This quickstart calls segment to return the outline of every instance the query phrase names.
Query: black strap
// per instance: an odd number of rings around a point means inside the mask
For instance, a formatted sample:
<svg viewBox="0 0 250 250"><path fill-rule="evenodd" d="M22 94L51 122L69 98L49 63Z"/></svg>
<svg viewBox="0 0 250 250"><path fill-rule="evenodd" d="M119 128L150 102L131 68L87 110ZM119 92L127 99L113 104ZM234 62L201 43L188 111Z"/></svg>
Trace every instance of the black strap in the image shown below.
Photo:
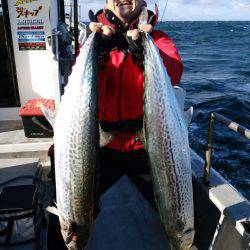
<svg viewBox="0 0 250 250"><path fill-rule="evenodd" d="M143 118L135 120L117 121L113 122L107 121L100 121L100 125L102 129L106 132L114 132L112 133L121 132L133 132L141 130L143 126Z"/></svg>
<svg viewBox="0 0 250 250"><path fill-rule="evenodd" d="M34 211L26 214L25 214L13 216L12 215L11 219L15 220L19 220L32 217L35 215ZM10 217L8 218L0 218L0 222L5 222L10 220Z"/></svg>
<svg viewBox="0 0 250 250"><path fill-rule="evenodd" d="M8 221L7 232L7 233L5 241L5 245L9 245L10 243L11 238L14 224L14 220L12 218Z"/></svg>
<svg viewBox="0 0 250 250"><path fill-rule="evenodd" d="M41 217L43 229L44 228L48 227L47 226L47 220L45 216L44 210L42 202L40 204Z"/></svg>
<svg viewBox="0 0 250 250"><path fill-rule="evenodd" d="M123 33L124 32L128 30L129 29L124 27L122 22L111 10L107 9L105 11L105 16L109 22L113 23L114 25L115 23L115 27L116 31Z"/></svg>
<svg viewBox="0 0 250 250"><path fill-rule="evenodd" d="M88 14L89 16L90 21L93 22L98 22L97 16L96 16L92 10L89 10Z"/></svg>

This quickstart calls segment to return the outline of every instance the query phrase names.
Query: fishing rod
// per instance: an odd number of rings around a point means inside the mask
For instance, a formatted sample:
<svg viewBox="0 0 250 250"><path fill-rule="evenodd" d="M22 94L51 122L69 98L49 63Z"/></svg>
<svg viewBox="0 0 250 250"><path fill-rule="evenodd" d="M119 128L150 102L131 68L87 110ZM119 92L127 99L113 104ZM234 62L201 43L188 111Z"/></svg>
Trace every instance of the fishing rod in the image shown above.
<svg viewBox="0 0 250 250"><path fill-rule="evenodd" d="M166 9L168 4L168 0L167 0L165 5L161 19L159 23L158 31L160 29L162 22L163 18L165 14Z"/></svg>

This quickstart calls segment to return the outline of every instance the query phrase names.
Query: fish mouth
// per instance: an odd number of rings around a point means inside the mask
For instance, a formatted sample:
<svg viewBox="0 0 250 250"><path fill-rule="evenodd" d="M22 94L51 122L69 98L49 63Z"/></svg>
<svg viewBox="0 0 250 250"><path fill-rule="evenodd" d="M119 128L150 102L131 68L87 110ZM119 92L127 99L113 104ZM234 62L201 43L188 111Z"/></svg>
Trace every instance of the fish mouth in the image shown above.
<svg viewBox="0 0 250 250"><path fill-rule="evenodd" d="M68 249L73 250L84 250L86 245L87 245L88 239L88 237L84 237L84 236L78 233L71 231L66 231L62 229L61 228L61 233L64 240L65 244L66 245ZM82 232L84 232L83 230Z"/></svg>
<svg viewBox="0 0 250 250"><path fill-rule="evenodd" d="M58 220L60 221L61 233L65 243L68 249L73 250L82 250L86 249L84 248L87 244L89 238L89 230L83 226L79 225L78 225L75 223L66 223L62 220ZM84 234L84 232L88 232L87 234Z"/></svg>

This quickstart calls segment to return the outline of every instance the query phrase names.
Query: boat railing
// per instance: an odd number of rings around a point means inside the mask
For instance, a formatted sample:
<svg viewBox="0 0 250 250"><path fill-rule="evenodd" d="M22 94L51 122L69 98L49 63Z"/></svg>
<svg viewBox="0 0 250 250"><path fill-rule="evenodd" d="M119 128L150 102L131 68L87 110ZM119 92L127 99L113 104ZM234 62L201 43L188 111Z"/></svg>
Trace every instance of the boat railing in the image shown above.
<svg viewBox="0 0 250 250"><path fill-rule="evenodd" d="M215 123L215 121L217 121L221 124L228 127L230 129L247 138L248 139L250 139L250 130L223 116L215 112L210 114L209 119L208 129L207 136L207 142L205 150L205 154L204 173L203 182L207 185L209 185L210 177L211 165L213 146L213 138Z"/></svg>

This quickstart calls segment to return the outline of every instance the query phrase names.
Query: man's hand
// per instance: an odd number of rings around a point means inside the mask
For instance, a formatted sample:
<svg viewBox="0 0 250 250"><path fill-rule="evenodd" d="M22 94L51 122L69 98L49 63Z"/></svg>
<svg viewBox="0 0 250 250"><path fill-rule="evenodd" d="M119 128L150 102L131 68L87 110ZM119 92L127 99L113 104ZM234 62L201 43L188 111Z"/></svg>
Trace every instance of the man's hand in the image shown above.
<svg viewBox="0 0 250 250"><path fill-rule="evenodd" d="M116 47L117 48L121 50L125 48L126 50L127 45L126 45L128 42L128 48L131 53L132 53L133 59L133 60L137 61L139 60L140 61L143 57L143 49L142 40L140 34L141 31L145 32L150 33L153 31L153 26L150 24L144 25L140 25L138 29L130 30L127 31L126 36L122 35L122 33L116 33L114 29L111 26L102 24L97 22L90 22L89 27L92 32L96 32L100 34L99 39L100 37L99 44L99 50L98 54L104 59L102 60L107 60L109 57L109 52Z"/></svg>
<svg viewBox="0 0 250 250"><path fill-rule="evenodd" d="M149 34L153 31L153 26L151 24L148 24L144 25L139 25L139 28L140 30Z"/></svg>
<svg viewBox="0 0 250 250"><path fill-rule="evenodd" d="M89 27L92 32L95 32L99 33L98 48L99 61L107 61L109 58L109 53L114 47L114 37L115 31L112 27L107 25L103 25L102 23L95 22L91 22L89 25Z"/></svg>
<svg viewBox="0 0 250 250"><path fill-rule="evenodd" d="M110 26L106 25L101 24L103 23L91 22L89 25L90 30L93 32L97 32L101 33L106 36L111 37L112 34L115 34L115 30Z"/></svg>
<svg viewBox="0 0 250 250"><path fill-rule="evenodd" d="M153 26L150 24L146 24L148 25L141 25L137 28L139 29L129 30L127 32L127 40L129 44L129 49L133 56L133 60L136 61L141 61L143 57L143 49L142 40L140 34L141 31L145 32L150 33L153 31Z"/></svg>
<svg viewBox="0 0 250 250"><path fill-rule="evenodd" d="M140 31L142 31L150 34L153 30L153 26L150 24L146 24L148 25L141 25L137 28L139 29L129 30L127 32L127 36L130 37L131 37L131 39L135 41L136 40L140 38Z"/></svg>

